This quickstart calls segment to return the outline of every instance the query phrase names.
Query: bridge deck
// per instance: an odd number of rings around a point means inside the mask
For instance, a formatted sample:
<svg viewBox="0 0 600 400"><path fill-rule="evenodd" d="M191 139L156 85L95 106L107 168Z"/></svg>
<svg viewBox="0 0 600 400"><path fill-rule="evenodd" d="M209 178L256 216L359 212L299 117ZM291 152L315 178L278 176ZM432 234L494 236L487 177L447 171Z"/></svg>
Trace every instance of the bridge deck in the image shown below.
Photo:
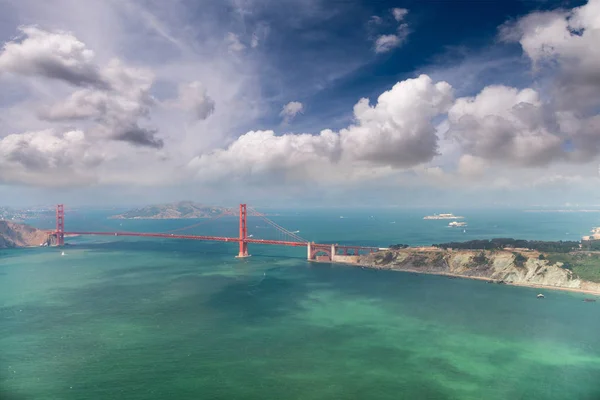
<svg viewBox="0 0 600 400"><path fill-rule="evenodd" d="M89 235L112 236L146 237L180 239L208 241L231 242L239 243L242 239L238 237L202 236L204 235L187 235L163 233L131 232L102 232L80 231L78 232L64 232L64 236L73 235ZM257 244L276 245L295 247L306 247L309 242L300 242L273 240L263 239L247 238L243 241L247 243ZM379 249L375 247L371 247L347 245L334 245L337 248L343 249L343 248L364 250L369 251ZM330 244L313 243L312 246L319 247L328 247L333 246Z"/></svg>

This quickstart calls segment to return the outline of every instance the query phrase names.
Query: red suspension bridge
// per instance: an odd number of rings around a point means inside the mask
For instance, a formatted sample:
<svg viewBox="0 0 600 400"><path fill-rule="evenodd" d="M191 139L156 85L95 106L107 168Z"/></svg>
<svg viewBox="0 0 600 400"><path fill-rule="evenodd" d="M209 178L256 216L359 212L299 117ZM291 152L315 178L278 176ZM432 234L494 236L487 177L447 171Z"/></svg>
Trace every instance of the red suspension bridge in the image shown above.
<svg viewBox="0 0 600 400"><path fill-rule="evenodd" d="M308 260L321 261L350 261L361 254L371 253L380 249L375 247L355 246L349 246L334 244L325 244L311 242L284 228L269 219L265 215L250 208L245 204L239 204L239 237L229 237L179 234L175 232L191 228L200 224L196 224L164 233L142 232L112 231L65 231L65 212L64 205L60 204L56 206L56 229L50 232L51 243L57 246L65 246L65 236L93 235L110 236L124 236L181 239L238 243L239 247L238 258L249 257L248 244L276 245L294 247L306 247ZM259 217L281 234L283 240L258 239L248 234L247 218L250 210L250 216Z"/></svg>

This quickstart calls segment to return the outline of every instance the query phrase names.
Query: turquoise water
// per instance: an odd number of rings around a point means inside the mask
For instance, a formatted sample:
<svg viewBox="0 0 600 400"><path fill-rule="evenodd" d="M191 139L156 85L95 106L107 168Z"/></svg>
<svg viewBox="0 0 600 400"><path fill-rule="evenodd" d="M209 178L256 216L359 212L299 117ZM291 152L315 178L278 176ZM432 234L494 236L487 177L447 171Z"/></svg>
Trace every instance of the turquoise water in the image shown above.
<svg viewBox="0 0 600 400"><path fill-rule="evenodd" d="M58 249L0 250L0 399L538 399L600 399L600 303L583 303L583 295L547 290L545 300L535 299L538 290L441 277L306 263L304 250L251 245L252 258L237 260L235 244L134 238L70 238L63 257ZM295 213L281 212L272 219L314 241L384 246L393 243L426 244L443 241L502 236L559 240L578 238L600 223L596 214L542 214L511 211L449 210L468 217L467 233L446 227L448 221L422 221L422 216L430 211L381 210L377 211L320 210ZM190 221L107 221L100 212L67 217L67 229L168 230L187 225ZM237 227L234 217L197 227L195 233L235 235ZM257 237L278 237L259 221L250 219L250 231ZM52 220L39 220L37 226L51 226Z"/></svg>

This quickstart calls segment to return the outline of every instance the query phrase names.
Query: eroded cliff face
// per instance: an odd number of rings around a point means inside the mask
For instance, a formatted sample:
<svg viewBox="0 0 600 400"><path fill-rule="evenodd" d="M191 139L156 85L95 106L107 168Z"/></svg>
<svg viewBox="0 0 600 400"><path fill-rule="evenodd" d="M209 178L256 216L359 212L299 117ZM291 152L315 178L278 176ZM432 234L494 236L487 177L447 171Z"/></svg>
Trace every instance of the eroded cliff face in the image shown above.
<svg viewBox="0 0 600 400"><path fill-rule="evenodd" d="M47 241L49 235L45 232L27 225L19 224L7 221L0 220L0 248L24 247L33 246L39 246Z"/></svg>
<svg viewBox="0 0 600 400"><path fill-rule="evenodd" d="M445 274L468 277L484 278L512 284L552 286L557 287L588 290L600 292L600 284L581 280L568 269L561 268L562 262L555 263L538 259L539 253L535 252L486 251L446 250L430 248L426 249L408 249L389 251L383 251L363 256L359 260L360 264L374 268L437 274ZM522 258L516 255L521 254Z"/></svg>

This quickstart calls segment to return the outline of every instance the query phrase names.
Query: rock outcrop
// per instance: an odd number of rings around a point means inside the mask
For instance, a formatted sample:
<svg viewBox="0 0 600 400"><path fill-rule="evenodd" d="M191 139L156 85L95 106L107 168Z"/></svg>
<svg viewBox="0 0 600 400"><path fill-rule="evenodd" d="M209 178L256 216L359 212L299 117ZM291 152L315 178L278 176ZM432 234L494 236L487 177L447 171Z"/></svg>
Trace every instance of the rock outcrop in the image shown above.
<svg viewBox="0 0 600 400"><path fill-rule="evenodd" d="M571 270L563 268L560 262L553 263L545 259L539 259L539 253L535 252L445 250L434 248L419 249L409 248L400 250L382 251L360 257L359 264L373 268L426 273L457 276L471 278L483 278L502 283L532 286L543 286L587 290L600 293L600 284L579 279Z"/></svg>
<svg viewBox="0 0 600 400"><path fill-rule="evenodd" d="M0 248L26 247L33 246L39 246L48 242L48 234L43 231L27 225L1 220L0 221Z"/></svg>

